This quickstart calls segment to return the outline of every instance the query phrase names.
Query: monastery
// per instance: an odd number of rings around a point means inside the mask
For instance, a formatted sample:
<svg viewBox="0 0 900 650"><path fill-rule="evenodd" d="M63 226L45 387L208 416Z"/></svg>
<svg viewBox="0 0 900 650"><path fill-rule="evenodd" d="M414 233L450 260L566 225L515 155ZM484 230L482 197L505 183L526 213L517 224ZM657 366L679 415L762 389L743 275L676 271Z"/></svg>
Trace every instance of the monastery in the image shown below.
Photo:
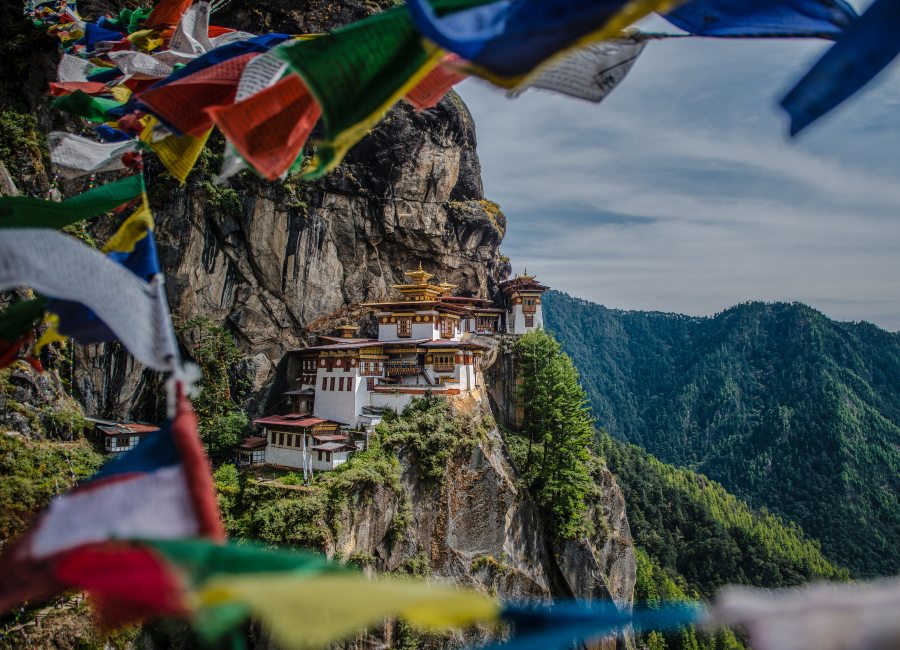
<svg viewBox="0 0 900 650"><path fill-rule="evenodd" d="M374 312L378 325L378 339L355 338L356 326L340 327L337 336L321 336L318 345L292 351L293 387L284 394L291 412L254 420L260 435L247 438L238 446L238 462L244 466L263 464L302 469L307 477L315 471L330 470L347 461L351 453L366 446L368 436L387 408L400 413L413 399L427 394L450 396L463 395L479 386L481 357L487 348L471 339L476 335L487 336L499 333L522 334L542 326L541 294L548 289L532 276L519 276L500 284L501 307L484 298L453 296L454 284L432 282L434 276L420 267L405 273L408 283L392 286L399 295L395 301L364 304Z"/></svg>

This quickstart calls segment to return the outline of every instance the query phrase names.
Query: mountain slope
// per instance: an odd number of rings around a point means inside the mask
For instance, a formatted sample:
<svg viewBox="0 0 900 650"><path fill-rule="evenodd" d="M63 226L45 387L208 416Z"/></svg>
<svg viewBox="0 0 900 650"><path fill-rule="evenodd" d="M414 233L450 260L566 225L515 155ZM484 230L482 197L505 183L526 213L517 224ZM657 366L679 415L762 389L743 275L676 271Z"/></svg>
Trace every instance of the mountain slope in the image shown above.
<svg viewBox="0 0 900 650"><path fill-rule="evenodd" d="M900 336L866 324L837 323L804 305L747 303L706 319L671 314L615 311L556 292L547 292L544 302L546 323L579 367L599 424L615 436L640 445L661 460L703 472L755 507L764 506L800 524L807 533L820 539L827 555L849 566L859 576L900 572L900 503Z"/></svg>

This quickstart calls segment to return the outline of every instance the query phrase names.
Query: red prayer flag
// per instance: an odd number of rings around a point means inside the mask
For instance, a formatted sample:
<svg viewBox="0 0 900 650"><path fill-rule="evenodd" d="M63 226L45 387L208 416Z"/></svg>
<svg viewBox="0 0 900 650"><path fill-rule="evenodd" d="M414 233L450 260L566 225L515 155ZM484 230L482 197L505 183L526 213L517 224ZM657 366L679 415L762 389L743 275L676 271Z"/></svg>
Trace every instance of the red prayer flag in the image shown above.
<svg viewBox="0 0 900 650"><path fill-rule="evenodd" d="M143 24L143 28L151 28L164 26L177 25L183 15L191 5L194 0L161 0L155 7Z"/></svg>
<svg viewBox="0 0 900 650"><path fill-rule="evenodd" d="M159 615L183 613L182 586L152 551L126 547L116 539L178 539L204 537L220 543L226 536L219 516L210 468L199 439L196 417L180 389L176 417L159 431L149 434L136 448L106 464L96 476L55 499L27 533L5 549L0 559L0 613L26 600L45 599L69 589L87 590L95 597L100 619L111 626Z"/></svg>
<svg viewBox="0 0 900 650"><path fill-rule="evenodd" d="M162 86L148 89L140 94L139 98L151 111L155 115L182 134L201 136L213 125L206 109L233 103L238 84L242 73L248 62L259 54L249 53L219 63Z"/></svg>
<svg viewBox="0 0 900 650"><path fill-rule="evenodd" d="M449 55L420 82L408 92L405 98L417 111L433 108L453 86L465 79L466 75L456 71L453 67L444 65L458 61L459 57L455 55Z"/></svg>
<svg viewBox="0 0 900 650"><path fill-rule="evenodd" d="M79 90L89 95L95 95L109 92L109 88L104 84L99 82L79 81L72 81L68 82L52 82L49 84L51 96L61 96L69 94Z"/></svg>
<svg viewBox="0 0 900 650"><path fill-rule="evenodd" d="M321 108L298 75L289 74L272 86L237 103L227 106L208 109L209 115L247 162L261 175L269 180L275 180L288 170L297 158L321 113Z"/></svg>

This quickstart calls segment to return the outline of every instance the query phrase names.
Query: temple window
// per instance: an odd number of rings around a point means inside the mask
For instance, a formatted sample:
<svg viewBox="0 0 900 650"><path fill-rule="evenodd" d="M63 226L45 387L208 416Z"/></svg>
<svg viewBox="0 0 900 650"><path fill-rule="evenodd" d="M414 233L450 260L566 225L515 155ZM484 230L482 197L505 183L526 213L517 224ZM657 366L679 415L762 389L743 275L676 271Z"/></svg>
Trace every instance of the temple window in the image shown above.
<svg viewBox="0 0 900 650"><path fill-rule="evenodd" d="M446 318L441 320L441 338L452 338L454 329L452 319Z"/></svg>
<svg viewBox="0 0 900 650"><path fill-rule="evenodd" d="M455 361L453 353L442 353L433 355L433 364L434 370L442 372L451 371L455 370Z"/></svg>
<svg viewBox="0 0 900 650"><path fill-rule="evenodd" d="M397 323L397 333L398 337L407 338L411 337L411 333L412 319L408 317L404 318L398 318Z"/></svg>
<svg viewBox="0 0 900 650"><path fill-rule="evenodd" d="M532 314L525 314L525 327L533 327L534 325L534 315Z"/></svg>

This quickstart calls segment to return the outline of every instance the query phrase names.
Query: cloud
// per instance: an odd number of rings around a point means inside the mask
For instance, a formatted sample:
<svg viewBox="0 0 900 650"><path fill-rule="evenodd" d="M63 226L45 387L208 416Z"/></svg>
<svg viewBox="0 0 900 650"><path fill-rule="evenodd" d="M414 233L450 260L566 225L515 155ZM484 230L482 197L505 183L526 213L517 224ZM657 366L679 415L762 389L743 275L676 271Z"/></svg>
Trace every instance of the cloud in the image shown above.
<svg viewBox="0 0 900 650"><path fill-rule="evenodd" d="M825 47L818 42L677 40L651 44L622 86L601 106L535 91L513 101L479 81L467 81L459 90L475 117L486 192L503 207L510 222L504 248L518 270L525 266L555 288L612 306L708 314L749 299L805 301L842 320L870 320L890 329L900 329L900 213L900 125L895 120L900 102L900 71L895 70L797 141L786 140L786 119L774 105Z"/></svg>

